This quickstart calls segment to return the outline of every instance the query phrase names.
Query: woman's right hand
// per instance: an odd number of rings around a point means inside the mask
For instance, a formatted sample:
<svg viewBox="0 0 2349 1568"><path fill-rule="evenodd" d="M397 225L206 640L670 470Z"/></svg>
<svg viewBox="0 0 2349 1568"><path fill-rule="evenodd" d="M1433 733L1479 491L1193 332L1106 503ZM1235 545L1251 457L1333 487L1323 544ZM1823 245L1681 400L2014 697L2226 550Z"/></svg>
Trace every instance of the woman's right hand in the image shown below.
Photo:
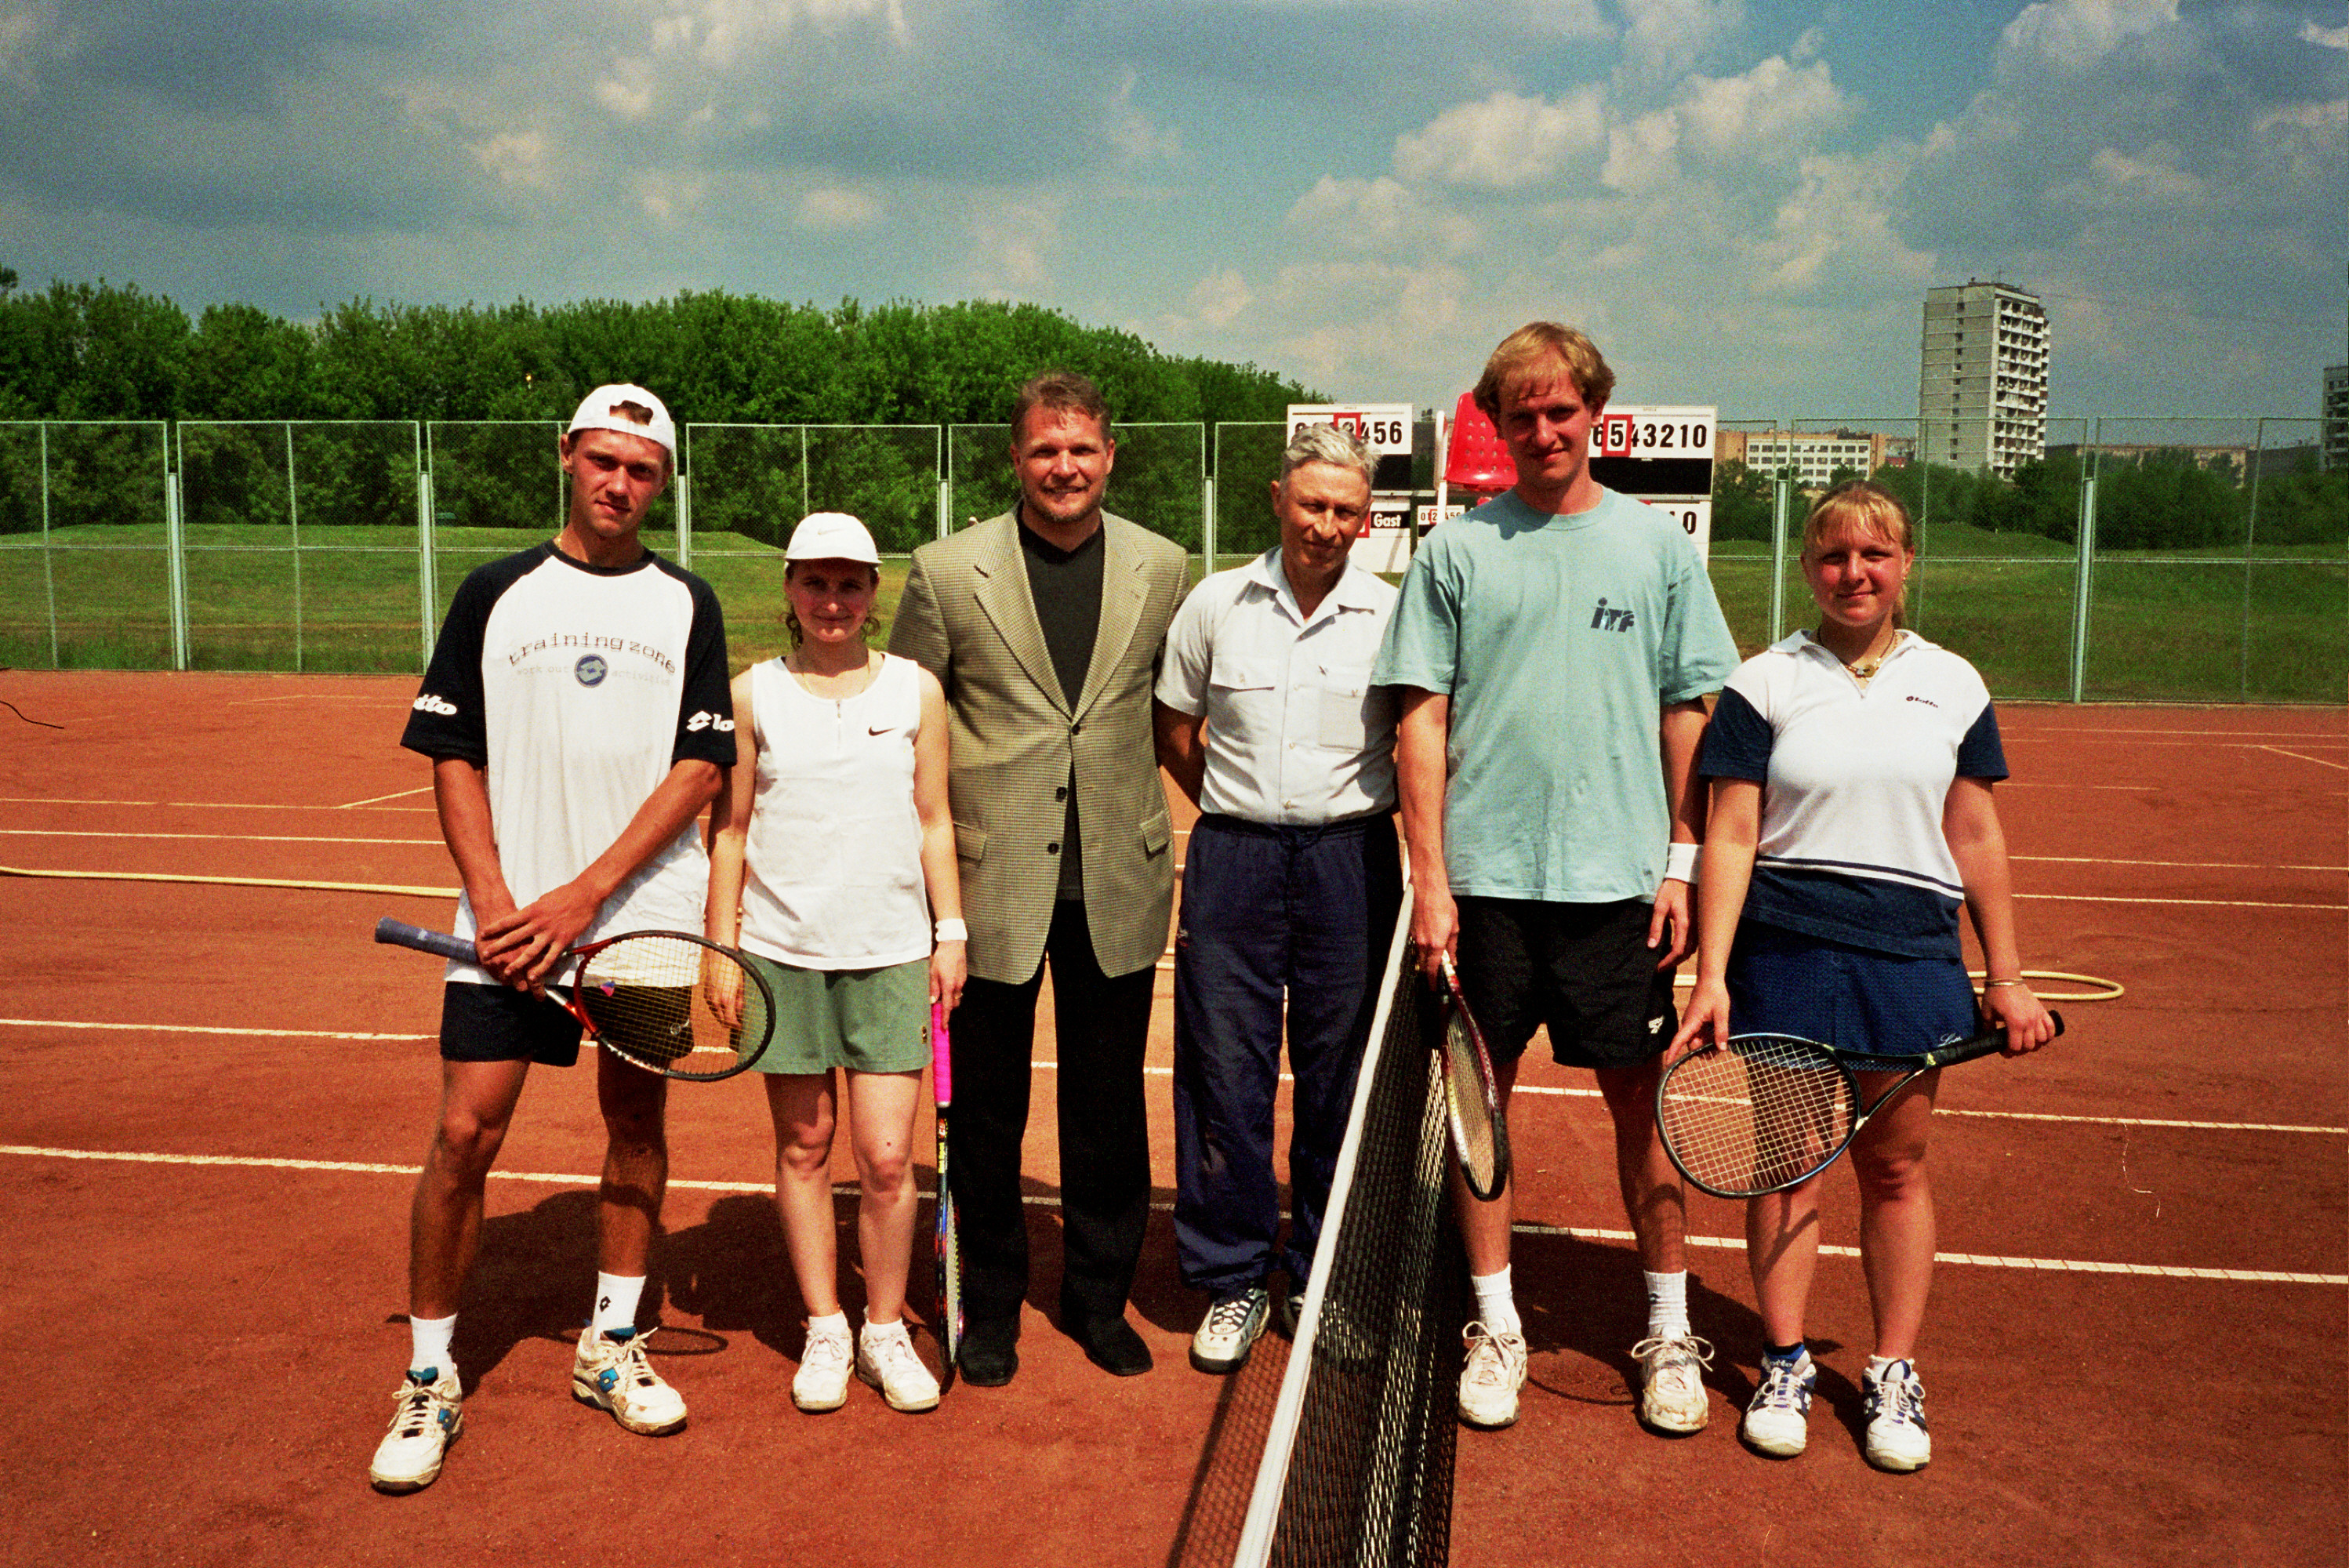
<svg viewBox="0 0 2349 1568"><path fill-rule="evenodd" d="M1729 999L1723 981L1700 977L1682 1012L1681 1025L1664 1052L1661 1064L1666 1068L1686 1057L1726 1041L1729 1037Z"/></svg>

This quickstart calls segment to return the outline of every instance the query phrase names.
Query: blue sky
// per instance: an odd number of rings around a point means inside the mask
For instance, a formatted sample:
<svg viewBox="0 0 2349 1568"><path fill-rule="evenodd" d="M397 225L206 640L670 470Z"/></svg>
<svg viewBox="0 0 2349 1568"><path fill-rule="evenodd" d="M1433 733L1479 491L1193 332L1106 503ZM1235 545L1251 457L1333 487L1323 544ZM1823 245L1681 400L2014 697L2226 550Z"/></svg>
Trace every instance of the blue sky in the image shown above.
<svg viewBox="0 0 2349 1568"><path fill-rule="evenodd" d="M1922 290L1993 274L2045 295L2054 324L2054 413L2313 415L2321 366L2344 359L2349 240L2349 3L2252 5L2147 0L1858 4L1858 0L0 0L0 258L29 285L102 276L166 293L187 307L242 299L296 316L357 295L412 303L633 297L712 287L798 300L1015 298L1133 330L1169 351L1258 362L1342 397L1449 403L1504 331L1538 315L1586 325L1637 402L1717 402L1726 418L1911 416Z"/></svg>

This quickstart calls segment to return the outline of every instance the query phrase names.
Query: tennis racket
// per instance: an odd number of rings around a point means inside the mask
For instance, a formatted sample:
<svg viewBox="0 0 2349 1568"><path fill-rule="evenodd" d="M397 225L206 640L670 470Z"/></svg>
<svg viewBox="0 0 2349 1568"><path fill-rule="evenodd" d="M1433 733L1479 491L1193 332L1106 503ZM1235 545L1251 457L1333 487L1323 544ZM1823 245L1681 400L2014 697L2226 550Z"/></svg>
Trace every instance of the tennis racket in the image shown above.
<svg viewBox="0 0 2349 1568"><path fill-rule="evenodd" d="M1992 1054L2005 1044L2005 1029L1998 1027L1920 1055L1891 1057L1841 1052L1831 1047L1785 1035L1746 1034L1683 1057L1666 1072L1657 1090L1657 1118L1666 1151L1682 1174L1704 1191L1724 1198L1746 1198L1790 1190L1823 1171L1837 1161L1869 1119L1925 1071ZM1863 1109L1857 1072L1901 1074ZM2061 1016L2050 1013L2058 1036L2064 1031Z"/></svg>
<svg viewBox="0 0 2349 1568"><path fill-rule="evenodd" d="M666 1077L691 1080L720 1080L750 1068L767 1047L773 1023L772 999L764 980L737 953L688 934L636 931L572 948L557 965L569 965L569 975L548 988L597 1044L634 1065ZM376 924L375 941L477 964L476 946L465 940L385 917Z"/></svg>
<svg viewBox="0 0 2349 1568"><path fill-rule="evenodd" d="M948 1118L952 1101L951 1046L943 1002L932 1004L931 1039L936 1128L936 1271L937 1312L945 1364L941 1387L952 1381L964 1325L960 1291L961 1279L955 1206L948 1174Z"/></svg>
<svg viewBox="0 0 2349 1568"><path fill-rule="evenodd" d="M1452 1144L1469 1190L1478 1200L1491 1202L1506 1183L1511 1165L1506 1119L1499 1101L1494 1068L1484 1037L1465 1002L1453 960L1447 954L1441 961L1443 1031L1441 1042L1445 1101Z"/></svg>

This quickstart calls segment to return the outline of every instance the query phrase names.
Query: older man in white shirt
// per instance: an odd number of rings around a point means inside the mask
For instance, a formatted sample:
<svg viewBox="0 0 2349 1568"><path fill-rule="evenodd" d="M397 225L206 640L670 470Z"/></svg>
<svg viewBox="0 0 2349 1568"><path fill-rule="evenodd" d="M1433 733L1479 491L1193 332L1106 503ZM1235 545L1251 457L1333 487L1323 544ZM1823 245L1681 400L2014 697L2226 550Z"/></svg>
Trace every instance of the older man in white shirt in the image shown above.
<svg viewBox="0 0 2349 1568"><path fill-rule="evenodd" d="M1269 1274L1288 1274L1289 1311L1303 1294L1402 892L1395 830L1393 694L1368 680L1397 590L1350 561L1350 548L1369 520L1372 458L1354 438L1324 424L1302 428L1288 448L1271 496L1282 542L1245 566L1213 575L1190 595L1172 623L1154 697L1159 759L1201 810L1185 855L1175 963L1176 1235L1183 1278L1213 1298L1189 1354L1199 1370L1223 1374L1244 1365L1270 1313ZM1273 1115L1285 1015L1294 1087L1289 1163L1294 1223L1280 1245Z"/></svg>

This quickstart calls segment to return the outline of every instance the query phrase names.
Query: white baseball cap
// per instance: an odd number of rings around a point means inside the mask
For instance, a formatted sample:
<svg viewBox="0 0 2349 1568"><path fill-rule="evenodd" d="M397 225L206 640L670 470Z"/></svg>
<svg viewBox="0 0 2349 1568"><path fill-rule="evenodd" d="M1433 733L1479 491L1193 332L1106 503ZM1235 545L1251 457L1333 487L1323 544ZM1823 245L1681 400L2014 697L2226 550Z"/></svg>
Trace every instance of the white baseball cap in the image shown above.
<svg viewBox="0 0 2349 1568"><path fill-rule="evenodd" d="M598 387L582 400L568 427L568 434L589 430L607 430L653 440L667 449L674 462L677 450L676 426L667 407L656 395L634 384L609 384ZM649 418L642 420L630 417L629 404L649 412Z"/></svg>
<svg viewBox="0 0 2349 1568"><path fill-rule="evenodd" d="M785 552L785 562L843 560L879 567L880 558L875 542L865 526L853 515L833 511L822 511L809 514L795 528Z"/></svg>

